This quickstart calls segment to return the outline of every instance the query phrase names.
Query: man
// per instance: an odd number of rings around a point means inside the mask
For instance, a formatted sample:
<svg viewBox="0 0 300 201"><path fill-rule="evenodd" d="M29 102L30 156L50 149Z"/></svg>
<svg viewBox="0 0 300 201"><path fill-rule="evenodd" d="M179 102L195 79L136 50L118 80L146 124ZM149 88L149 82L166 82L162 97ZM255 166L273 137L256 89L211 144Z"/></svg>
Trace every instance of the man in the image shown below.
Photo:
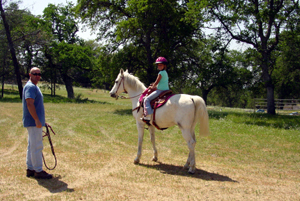
<svg viewBox="0 0 300 201"><path fill-rule="evenodd" d="M41 72L39 68L35 67L31 69L29 74L30 78L24 87L23 92L22 102L23 106L23 126L27 128L28 132L28 143L27 156L26 160L27 168L26 177L33 177L41 179L51 179L53 176L44 171L43 170L43 161L42 156L43 144L42 139L43 141L43 135L42 126L45 126L45 113L44 109L43 96L37 84L40 80L41 76Z"/></svg>

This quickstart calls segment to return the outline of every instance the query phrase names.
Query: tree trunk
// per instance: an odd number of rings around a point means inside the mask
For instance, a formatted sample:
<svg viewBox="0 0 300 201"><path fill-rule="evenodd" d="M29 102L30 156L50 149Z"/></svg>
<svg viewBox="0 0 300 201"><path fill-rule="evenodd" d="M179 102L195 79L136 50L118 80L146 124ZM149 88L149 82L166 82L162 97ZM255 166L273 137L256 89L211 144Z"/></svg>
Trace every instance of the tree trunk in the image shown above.
<svg viewBox="0 0 300 201"><path fill-rule="evenodd" d="M74 93L72 84L73 80L67 75L63 75L62 78L63 76L63 81L64 81L68 96L68 98L73 99L74 99Z"/></svg>
<svg viewBox="0 0 300 201"><path fill-rule="evenodd" d="M202 97L205 102L206 106L207 104L207 99L209 91L207 90L202 90Z"/></svg>
<svg viewBox="0 0 300 201"><path fill-rule="evenodd" d="M48 49L46 46L45 51L45 56L48 60L49 61L50 73L50 82L51 96L55 97L56 93L56 89L57 73L57 69L56 71L57 66L54 64L53 63L52 57L51 53L48 53Z"/></svg>
<svg viewBox="0 0 300 201"><path fill-rule="evenodd" d="M271 86L267 86L267 113L270 114L274 115L276 114L275 109L274 94L274 87L272 84Z"/></svg>
<svg viewBox="0 0 300 201"><path fill-rule="evenodd" d="M33 59L32 51L31 51L29 46L27 45L26 44L25 48L27 52L26 58L27 68L27 69L30 73L31 68L33 67L32 64L32 57Z"/></svg>
<svg viewBox="0 0 300 201"><path fill-rule="evenodd" d="M50 74L51 90L51 96L55 97L56 91L56 76L57 76L56 72L56 68L52 61L52 57L51 56L47 59L49 59L50 70Z"/></svg>
<svg viewBox="0 0 300 201"><path fill-rule="evenodd" d="M13 42L12 41L11 35L8 23L6 20L6 18L4 10L2 4L2 0L0 0L0 9L1 15L3 22L3 24L5 28L6 36L8 41L9 47L11 54L15 71L15 73L17 81L19 93L20 99L22 99L22 91L23 93L22 81L21 79L19 65L17 60L15 51Z"/></svg>
<svg viewBox="0 0 300 201"><path fill-rule="evenodd" d="M2 85L1 98L3 98L4 94L4 86L5 72L4 73L5 68L3 64L3 72L2 81Z"/></svg>
<svg viewBox="0 0 300 201"><path fill-rule="evenodd" d="M269 66L268 58L269 58L267 54L266 53L262 53L263 58L262 67L262 78L265 83L265 86L267 90L267 113L273 115L277 114L276 113L275 110L274 93L274 87L271 76L269 73Z"/></svg>
<svg viewBox="0 0 300 201"><path fill-rule="evenodd" d="M56 69L54 69L54 85L53 94L54 98L56 95L56 88L57 76Z"/></svg>
<svg viewBox="0 0 300 201"><path fill-rule="evenodd" d="M3 98L4 94L4 85L5 73L6 61L6 57L4 57L3 60L4 60L3 63L3 70L2 81L2 85L1 98Z"/></svg>

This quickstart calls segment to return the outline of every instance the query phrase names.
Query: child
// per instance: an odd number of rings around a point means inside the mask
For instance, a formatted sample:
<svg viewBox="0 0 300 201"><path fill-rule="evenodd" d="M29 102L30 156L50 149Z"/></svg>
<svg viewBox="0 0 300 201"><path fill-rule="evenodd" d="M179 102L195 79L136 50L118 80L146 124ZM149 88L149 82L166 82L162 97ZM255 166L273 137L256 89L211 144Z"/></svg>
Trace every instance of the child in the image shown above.
<svg viewBox="0 0 300 201"><path fill-rule="evenodd" d="M166 71L166 69L168 61L163 57L158 57L155 63L160 71L158 75L156 80L153 85L148 87L149 90L155 90L150 95L145 98L144 103L144 117L141 119L146 121L150 120L150 117L148 116L147 118L147 115L150 115L153 113L153 109L152 109L150 104L151 100L152 100L159 96L163 91L168 90L169 90L168 79L168 75Z"/></svg>

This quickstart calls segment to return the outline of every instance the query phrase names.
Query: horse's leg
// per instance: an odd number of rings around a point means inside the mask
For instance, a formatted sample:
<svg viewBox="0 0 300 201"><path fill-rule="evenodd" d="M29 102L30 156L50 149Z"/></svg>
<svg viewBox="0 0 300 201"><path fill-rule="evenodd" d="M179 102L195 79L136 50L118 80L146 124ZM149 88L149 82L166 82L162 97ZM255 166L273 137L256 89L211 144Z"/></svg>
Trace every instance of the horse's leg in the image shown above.
<svg viewBox="0 0 300 201"><path fill-rule="evenodd" d="M144 128L145 124L137 120L136 122L138 133L138 149L136 158L134 160L134 164L138 164L140 162L140 158L142 154L142 147L144 132Z"/></svg>
<svg viewBox="0 0 300 201"><path fill-rule="evenodd" d="M152 161L156 162L158 160L157 156L158 158L157 148L156 150L155 141L155 130L154 126L149 126L150 138L152 143L153 149L153 156Z"/></svg>
<svg viewBox="0 0 300 201"><path fill-rule="evenodd" d="M184 169L189 169L191 157L190 152L189 155L185 165L184 164Z"/></svg>
<svg viewBox="0 0 300 201"><path fill-rule="evenodd" d="M190 151L189 154L186 164L184 165L184 169L189 169L190 165L190 162L192 158L191 159L192 155ZM194 138L195 144L196 142L195 137L195 133L193 130L192 135L193 140Z"/></svg>
<svg viewBox="0 0 300 201"><path fill-rule="evenodd" d="M180 129L182 130L182 134L187 143L189 150L189 155L186 164L185 163L184 168L189 168L188 172L192 174L196 173L195 172L195 153L195 145L196 143L194 131L192 131L189 129Z"/></svg>

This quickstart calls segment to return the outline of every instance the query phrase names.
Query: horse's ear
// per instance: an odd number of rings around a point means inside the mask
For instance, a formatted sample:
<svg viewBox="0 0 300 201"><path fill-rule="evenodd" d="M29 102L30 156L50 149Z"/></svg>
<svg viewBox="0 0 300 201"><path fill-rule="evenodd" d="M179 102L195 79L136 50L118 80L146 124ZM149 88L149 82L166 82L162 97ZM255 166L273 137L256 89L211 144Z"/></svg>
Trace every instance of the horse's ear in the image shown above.
<svg viewBox="0 0 300 201"><path fill-rule="evenodd" d="M125 72L128 73L128 69L127 68Z"/></svg>
<svg viewBox="0 0 300 201"><path fill-rule="evenodd" d="M124 73L124 71L121 67L120 72L120 74L123 75Z"/></svg>

